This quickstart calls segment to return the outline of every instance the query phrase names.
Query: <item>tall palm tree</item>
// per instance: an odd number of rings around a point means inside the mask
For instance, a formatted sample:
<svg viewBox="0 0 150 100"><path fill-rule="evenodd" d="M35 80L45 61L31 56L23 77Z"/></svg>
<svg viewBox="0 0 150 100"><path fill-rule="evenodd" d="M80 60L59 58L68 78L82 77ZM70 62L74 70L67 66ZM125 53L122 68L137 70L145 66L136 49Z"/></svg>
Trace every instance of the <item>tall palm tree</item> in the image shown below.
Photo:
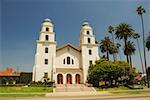
<svg viewBox="0 0 150 100"><path fill-rule="evenodd" d="M114 31L114 27L110 25L108 28L108 32L111 34L112 38L113 44L115 44L114 39L113 33ZM116 54L114 52L113 56L114 62L116 59Z"/></svg>
<svg viewBox="0 0 150 100"><path fill-rule="evenodd" d="M140 58L142 68L142 72L144 75L144 67L142 59L141 51L139 41L140 35L137 33L135 33L133 37L135 39L136 39L137 44L138 48L138 50ZM144 79L145 87L146 85L146 79Z"/></svg>
<svg viewBox="0 0 150 100"><path fill-rule="evenodd" d="M128 40L126 47L124 49L124 54L129 56L129 59L131 61L129 61L132 68L132 60L131 56L134 54L135 50L136 50L135 45L133 42L129 41Z"/></svg>
<svg viewBox="0 0 150 100"><path fill-rule="evenodd" d="M111 54L115 51L113 45L114 47L113 42L108 38L110 37L105 37L103 38L105 39L101 40L100 45L101 52L104 53L106 52L107 56L106 55L108 61L109 59L109 54ZM113 52L113 50L114 50L114 51Z"/></svg>
<svg viewBox="0 0 150 100"><path fill-rule="evenodd" d="M133 33L134 35L134 30L133 30L131 25L125 23L121 23L116 27L115 31L116 30L115 32L116 38L120 40L123 39L124 41L125 49L127 45L128 38L132 37ZM128 64L129 62L129 57L127 53L126 57Z"/></svg>
<svg viewBox="0 0 150 100"><path fill-rule="evenodd" d="M117 47L120 60L121 60L121 56L120 51L121 44L119 43L116 44Z"/></svg>
<svg viewBox="0 0 150 100"><path fill-rule="evenodd" d="M145 44L145 38L144 27L143 14L147 12L146 11L142 6L138 6L140 7L137 7L136 11L139 16L140 16L141 20L142 27L143 39L143 48L144 58L145 68L147 76L148 87L149 89L149 83L148 79L149 81L149 76L147 72L147 64L146 57Z"/></svg>
<svg viewBox="0 0 150 100"><path fill-rule="evenodd" d="M148 50L149 52L150 48L150 31L149 34L146 40L146 47Z"/></svg>

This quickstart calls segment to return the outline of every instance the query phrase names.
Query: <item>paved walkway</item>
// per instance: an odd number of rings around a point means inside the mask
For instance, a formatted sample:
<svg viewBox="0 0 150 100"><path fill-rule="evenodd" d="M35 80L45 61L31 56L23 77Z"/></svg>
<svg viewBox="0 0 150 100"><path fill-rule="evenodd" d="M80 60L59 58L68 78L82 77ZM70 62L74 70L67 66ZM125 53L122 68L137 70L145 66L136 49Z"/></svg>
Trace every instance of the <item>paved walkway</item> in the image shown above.
<svg viewBox="0 0 150 100"><path fill-rule="evenodd" d="M57 97L61 96L59 97L64 96L91 96L102 95L106 95L104 96L108 95L112 95L112 94L106 91L102 91L104 92L62 92L48 93L47 92L46 97Z"/></svg>

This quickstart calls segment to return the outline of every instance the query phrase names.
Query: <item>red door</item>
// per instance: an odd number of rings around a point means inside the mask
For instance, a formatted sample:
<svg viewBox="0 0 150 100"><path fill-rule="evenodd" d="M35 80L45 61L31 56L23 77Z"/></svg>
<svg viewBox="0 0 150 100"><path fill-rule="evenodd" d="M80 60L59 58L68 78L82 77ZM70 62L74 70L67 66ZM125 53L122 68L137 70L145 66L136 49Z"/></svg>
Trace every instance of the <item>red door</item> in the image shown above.
<svg viewBox="0 0 150 100"><path fill-rule="evenodd" d="M57 84L63 84L63 75L62 74L58 74L57 77Z"/></svg>
<svg viewBox="0 0 150 100"><path fill-rule="evenodd" d="M75 77L76 81L76 84L80 84L80 75L78 74L77 73Z"/></svg>
<svg viewBox="0 0 150 100"><path fill-rule="evenodd" d="M66 81L67 84L72 84L72 78L71 74L67 74L66 79L67 83Z"/></svg>

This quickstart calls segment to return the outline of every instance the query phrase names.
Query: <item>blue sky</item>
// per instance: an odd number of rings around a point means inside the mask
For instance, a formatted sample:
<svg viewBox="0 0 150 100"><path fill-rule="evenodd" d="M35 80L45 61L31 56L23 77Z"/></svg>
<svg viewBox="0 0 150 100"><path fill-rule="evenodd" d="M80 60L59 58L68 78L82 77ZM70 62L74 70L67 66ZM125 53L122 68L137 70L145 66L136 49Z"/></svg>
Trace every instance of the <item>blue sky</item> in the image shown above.
<svg viewBox="0 0 150 100"><path fill-rule="evenodd" d="M150 31L150 1L146 0L1 0L0 3L0 42L0 70L3 70L3 67L12 66L16 71L17 67L22 71L32 71L33 66L34 62L34 57L36 45L36 41L39 36L40 27L43 20L48 17L53 21L55 27L56 39L59 46L65 43L69 42L77 46L79 42L80 30L81 26L84 20L88 20L90 24L93 28L96 36L97 42L104 38L104 36L108 35L107 28L110 24L115 26L122 22L125 22L132 25L132 28L137 32L141 34L141 24L140 17L136 13L136 9L140 4L145 8L147 12L144 16L145 28L145 33L149 33L147 32ZM140 63L138 51L136 51L133 57L133 62L136 67L140 70ZM149 67L150 63L149 61L150 57L150 52L147 52L147 57ZM121 56L122 60L125 60L125 57L122 52ZM122 47L120 51L123 51ZM143 42L140 40L141 44ZM121 43L123 41L118 41ZM141 48L142 50L142 45Z"/></svg>

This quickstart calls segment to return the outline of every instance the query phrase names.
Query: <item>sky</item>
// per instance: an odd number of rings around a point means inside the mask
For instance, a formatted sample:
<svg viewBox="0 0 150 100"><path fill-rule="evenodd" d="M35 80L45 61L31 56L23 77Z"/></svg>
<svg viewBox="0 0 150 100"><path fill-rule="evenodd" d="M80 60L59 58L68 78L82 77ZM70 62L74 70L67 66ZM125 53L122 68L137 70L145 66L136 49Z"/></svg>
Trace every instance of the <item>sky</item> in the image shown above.
<svg viewBox="0 0 150 100"><path fill-rule="evenodd" d="M79 42L80 32L81 27L84 20L88 20L89 24L93 28L95 36L98 42L106 36L111 36L107 31L108 25L116 26L122 22L129 23L136 32L142 35L141 22L140 17L136 13L136 8L141 5L145 8L147 13L143 15L144 19L145 28L145 32L146 36L150 30L150 0L0 0L0 71L9 66L14 68L14 70L25 71L32 71L34 63L34 58L36 46L36 41L39 37L39 35L41 24L45 18L50 18L54 25L54 30L56 34L56 40L58 46L62 45L68 42L73 44L73 45L77 46ZM133 57L133 65L136 66L137 70L141 70L141 65L138 51L137 49ZM148 66L150 66L150 52L146 52ZM121 60L125 60L125 56L123 54L123 48L120 48L121 54ZM142 36L140 42L141 53L143 54L142 41ZM117 41L115 42L123 43L123 41ZM136 44L136 40L132 40ZM100 55L103 56L102 52Z"/></svg>

